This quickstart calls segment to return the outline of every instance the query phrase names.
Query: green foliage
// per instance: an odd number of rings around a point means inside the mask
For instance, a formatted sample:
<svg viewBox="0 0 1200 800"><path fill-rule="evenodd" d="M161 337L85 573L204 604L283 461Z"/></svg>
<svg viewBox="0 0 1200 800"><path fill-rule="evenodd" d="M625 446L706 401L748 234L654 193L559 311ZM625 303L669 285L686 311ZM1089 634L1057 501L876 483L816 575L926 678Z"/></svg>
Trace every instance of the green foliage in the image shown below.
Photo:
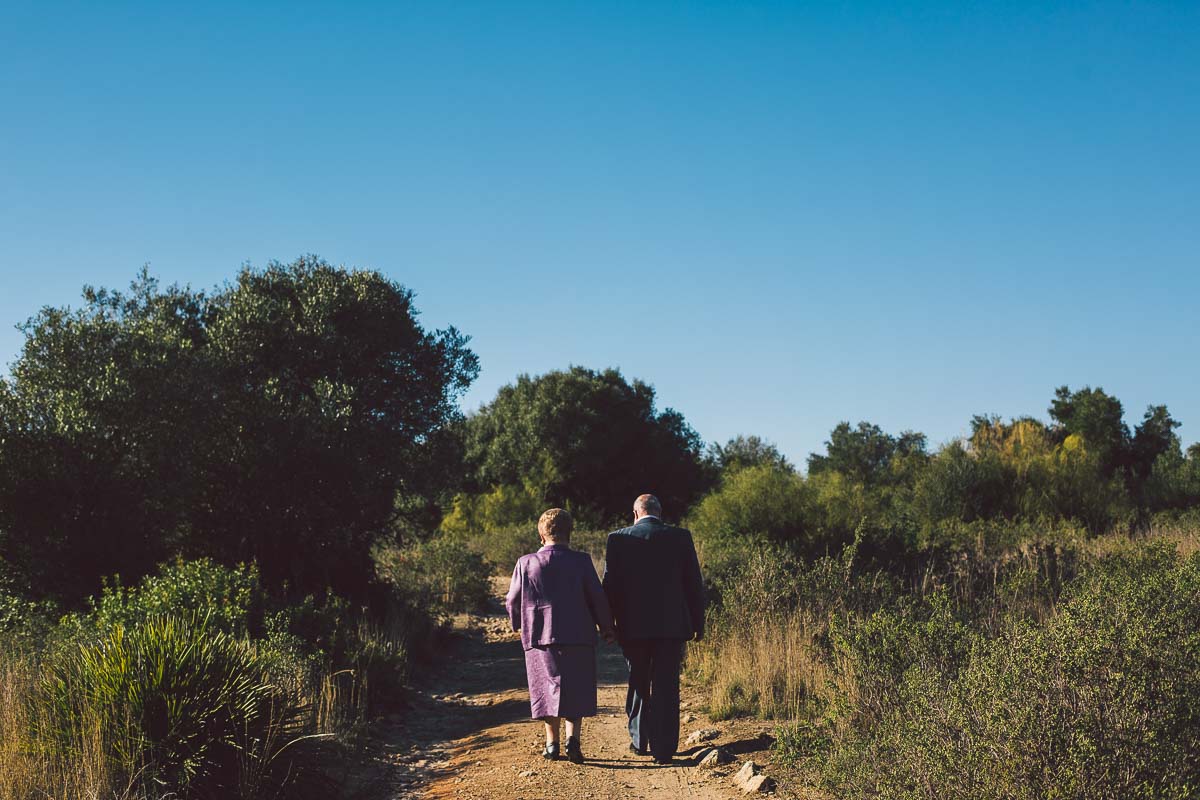
<svg viewBox="0 0 1200 800"><path fill-rule="evenodd" d="M717 472L733 471L753 466L771 465L786 471L794 471L794 467L775 445L757 436L748 436L738 435L722 445L717 443L710 444L706 450L705 457Z"/></svg>
<svg viewBox="0 0 1200 800"><path fill-rule="evenodd" d="M426 603L447 611L474 611L484 608L491 595L489 581L491 570L481 555L472 551L464 543L445 537L437 537L404 549L381 552L377 557L377 568L383 578L393 585L402 587L414 593Z"/></svg>
<svg viewBox="0 0 1200 800"><path fill-rule="evenodd" d="M47 603L37 603L7 592L0 588L0 641L8 648L18 651L27 650L47 637L52 627L53 606Z"/></svg>
<svg viewBox="0 0 1200 800"><path fill-rule="evenodd" d="M1059 612L1043 621L1016 618L993 639L974 634L936 601L925 620L882 611L854 624L853 632L840 639L849 654L856 680L856 701L828 762L827 781L847 796L1025 798L1189 797L1200 779L1200 716L1196 712L1200 691L1200 558L1183 559L1170 547L1154 546L1106 557L1069 586Z"/></svg>
<svg viewBox="0 0 1200 800"><path fill-rule="evenodd" d="M533 506L569 508L579 519L599 525L628 517L634 498L645 491L658 495L668 514L681 515L708 484L708 471L701 457L701 441L676 410L657 411L653 387L639 380L629 382L616 370L593 371L579 366L534 377L524 375L498 391L496 398L466 420L466 459L475 483L474 493L487 492L498 486L520 487L537 499ZM523 522L524 516L502 522Z"/></svg>
<svg viewBox="0 0 1200 800"><path fill-rule="evenodd" d="M1109 475L1124 462L1130 436L1128 428L1123 420L1123 408L1120 401L1104 392L1100 387L1093 389L1089 386L1072 393L1066 385L1057 389L1049 410L1050 417L1056 422L1059 437L1064 439L1071 435L1078 435L1097 456L1102 469Z"/></svg>
<svg viewBox="0 0 1200 800"><path fill-rule="evenodd" d="M855 680L856 703L851 713L857 718L876 721L896 703L895 692L910 672L940 675L946 680L953 676L972 646L973 632L958 612L947 592L939 591L918 602L904 600L892 607L881 608L864 615L846 614L835 617L831 637L835 651L844 661Z"/></svg>
<svg viewBox="0 0 1200 800"><path fill-rule="evenodd" d="M1152 509L1177 512L1200 507L1200 448L1194 445L1186 458L1178 450L1165 452L1156 459L1144 488L1144 498L1147 506Z"/></svg>
<svg viewBox="0 0 1200 800"><path fill-rule="evenodd" d="M483 532L536 528L537 519L545 509L540 490L531 484L516 485L508 484L495 486L489 490L476 494L460 493L454 497L451 507L443 519L440 528L445 533L461 537Z"/></svg>
<svg viewBox="0 0 1200 800"><path fill-rule="evenodd" d="M1077 520L1096 534L1108 530L1128 516L1129 503L1125 485L1119 477L1106 475L1099 457L1089 449L1081 435L1073 433L1057 443L1051 431L1035 420L1022 419L1006 424L995 418L975 417L970 445L953 442L935 456L917 478L913 499L914 517L920 521L923 536L935 538L945 523L995 519L1012 520Z"/></svg>
<svg viewBox="0 0 1200 800"><path fill-rule="evenodd" d="M925 456L926 436L908 430L895 437L886 434L876 425L861 421L855 429L847 422L842 422L835 428L826 444L827 451L825 455L811 454L808 460L809 474L831 471L838 472L855 482L870 486L892 482L905 471L899 467L904 461L922 462Z"/></svg>
<svg viewBox="0 0 1200 800"><path fill-rule="evenodd" d="M718 488L701 500L687 518L686 523L693 532L706 569L712 574L720 574L734 567L743 553L765 545L785 545L798 552L811 553L816 541L812 493L801 476L771 464L749 467L727 474Z"/></svg>
<svg viewBox="0 0 1200 800"><path fill-rule="evenodd" d="M51 711L49 729L42 733L66 747L85 738L80 730L96 725L108 740L109 771L128 785L173 786L183 797L234 791L243 752L267 759L271 754L263 750L268 741L275 705L287 702L269 682L267 672L250 645L208 625L207 617L155 616L130 629L117 624L96 643L65 648L46 664L43 680L44 703Z"/></svg>
<svg viewBox="0 0 1200 800"><path fill-rule="evenodd" d="M189 561L178 560L161 568L158 574L145 577L136 587L123 587L117 580L105 585L99 601L94 604L85 624L101 631L107 631L117 626L134 627L150 617L174 613L184 609L204 617L208 628L239 636L261 631L264 599L256 568L241 565L228 569L207 558Z"/></svg>
<svg viewBox="0 0 1200 800"><path fill-rule="evenodd" d="M87 288L79 310L45 309L25 325L26 343L9 380L0 381L0 530L5 530L4 552L38 593L74 602L98 590L101 576L119 574L133 581L175 555L207 555L224 562L256 562L266 586L302 595L331 587L348 597L363 594L371 572L370 549L394 524L397 510L426 518L457 455L444 430L459 416L454 401L477 373L477 360L457 330L427 332L418 326L410 292L376 272L339 269L313 258L303 258L291 264L241 270L235 282L206 293L173 287L163 290L144 271L127 294Z"/></svg>
<svg viewBox="0 0 1200 800"><path fill-rule="evenodd" d="M809 759L821 760L826 756L832 744L828 726L804 720L787 723L778 727L775 732L775 740L771 747L772 756L781 763L790 767L795 767Z"/></svg>

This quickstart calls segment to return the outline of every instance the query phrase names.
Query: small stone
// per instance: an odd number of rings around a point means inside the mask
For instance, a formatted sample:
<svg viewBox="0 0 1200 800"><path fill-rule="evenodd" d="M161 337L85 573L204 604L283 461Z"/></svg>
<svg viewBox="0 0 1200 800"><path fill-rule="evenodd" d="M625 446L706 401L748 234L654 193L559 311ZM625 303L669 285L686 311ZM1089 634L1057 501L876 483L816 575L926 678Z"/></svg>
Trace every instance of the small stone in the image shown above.
<svg viewBox="0 0 1200 800"><path fill-rule="evenodd" d="M691 733L687 738L685 744L688 745L694 745L702 742L711 740L716 738L720 735L720 731L716 729L699 729Z"/></svg>
<svg viewBox="0 0 1200 800"><path fill-rule="evenodd" d="M518 774L519 777L527 778L535 776L537 773L533 770L526 770L519 773Z"/></svg>
<svg viewBox="0 0 1200 800"><path fill-rule="evenodd" d="M757 775L760 771L759 766L753 761L747 761L742 766L738 773L734 776L733 781L740 785L745 785L749 780Z"/></svg>
<svg viewBox="0 0 1200 800"><path fill-rule="evenodd" d="M775 789L775 781L768 776L759 774L752 777L742 786L742 791L747 794L754 793L766 793Z"/></svg>
<svg viewBox="0 0 1200 800"><path fill-rule="evenodd" d="M726 749L719 747L712 747L702 752L699 762L699 766L703 768L710 768L725 764L732 763L735 758Z"/></svg>
<svg viewBox="0 0 1200 800"><path fill-rule="evenodd" d="M686 724L694 722L696 719L696 715L690 712L687 712L682 717L682 722Z"/></svg>

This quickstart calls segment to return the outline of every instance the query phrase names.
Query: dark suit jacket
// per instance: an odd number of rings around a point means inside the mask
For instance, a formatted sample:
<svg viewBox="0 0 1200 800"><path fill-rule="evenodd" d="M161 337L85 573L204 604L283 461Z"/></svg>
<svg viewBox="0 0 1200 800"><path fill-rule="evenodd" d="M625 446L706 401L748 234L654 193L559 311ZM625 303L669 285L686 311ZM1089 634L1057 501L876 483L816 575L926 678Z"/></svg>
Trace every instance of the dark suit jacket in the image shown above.
<svg viewBox="0 0 1200 800"><path fill-rule="evenodd" d="M656 519L644 517L633 526L610 533L607 540L606 559L603 584L616 624L618 636L622 641L634 639L675 639L686 640L703 635L705 605L702 578L691 533L685 529L668 525Z"/></svg>

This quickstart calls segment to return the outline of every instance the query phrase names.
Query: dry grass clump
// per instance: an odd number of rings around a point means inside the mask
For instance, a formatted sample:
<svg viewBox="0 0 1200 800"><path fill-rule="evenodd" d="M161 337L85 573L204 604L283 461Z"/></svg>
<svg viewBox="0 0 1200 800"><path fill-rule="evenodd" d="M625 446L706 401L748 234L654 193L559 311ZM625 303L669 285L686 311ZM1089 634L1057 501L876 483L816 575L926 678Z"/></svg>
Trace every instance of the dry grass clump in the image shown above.
<svg viewBox="0 0 1200 800"><path fill-rule="evenodd" d="M33 659L8 652L0 657L0 800L24 800L49 797L60 798L141 800L145 797L129 786L120 786L110 771L109 747L100 716L96 715L74 728L61 749L47 747L36 734L47 725L45 710L37 701L38 668Z"/></svg>
<svg viewBox="0 0 1200 800"><path fill-rule="evenodd" d="M745 619L720 635L719 641L702 642L693 646L689 658L690 669L707 680L710 694L709 712L715 720L750 714L776 719L793 719L802 717L815 706L823 706L831 701L836 673L822 653L818 640L826 631L826 624L809 613L800 612L778 619Z"/></svg>

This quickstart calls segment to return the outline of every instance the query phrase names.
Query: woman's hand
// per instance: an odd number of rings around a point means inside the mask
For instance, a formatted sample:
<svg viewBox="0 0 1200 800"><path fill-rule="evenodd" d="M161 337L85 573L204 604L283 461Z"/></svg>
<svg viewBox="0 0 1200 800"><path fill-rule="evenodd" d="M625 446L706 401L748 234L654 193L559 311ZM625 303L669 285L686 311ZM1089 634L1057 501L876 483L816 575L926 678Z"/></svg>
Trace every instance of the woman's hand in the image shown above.
<svg viewBox="0 0 1200 800"><path fill-rule="evenodd" d="M602 630L601 635L604 641L609 644L612 644L616 642L616 636L615 629L610 627Z"/></svg>

